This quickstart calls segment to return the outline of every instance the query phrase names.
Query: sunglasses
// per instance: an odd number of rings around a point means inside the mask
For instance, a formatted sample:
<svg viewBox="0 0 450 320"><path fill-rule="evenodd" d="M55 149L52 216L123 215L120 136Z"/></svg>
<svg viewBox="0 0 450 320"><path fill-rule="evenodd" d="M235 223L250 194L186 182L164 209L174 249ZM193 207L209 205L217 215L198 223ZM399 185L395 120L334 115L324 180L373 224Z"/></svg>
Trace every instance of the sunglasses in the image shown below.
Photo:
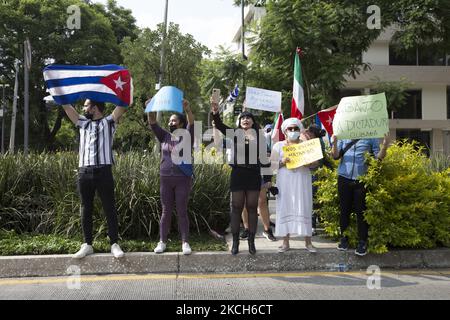
<svg viewBox="0 0 450 320"><path fill-rule="evenodd" d="M300 128L296 127L290 127L285 130L290 131L292 132L293 131L300 131Z"/></svg>

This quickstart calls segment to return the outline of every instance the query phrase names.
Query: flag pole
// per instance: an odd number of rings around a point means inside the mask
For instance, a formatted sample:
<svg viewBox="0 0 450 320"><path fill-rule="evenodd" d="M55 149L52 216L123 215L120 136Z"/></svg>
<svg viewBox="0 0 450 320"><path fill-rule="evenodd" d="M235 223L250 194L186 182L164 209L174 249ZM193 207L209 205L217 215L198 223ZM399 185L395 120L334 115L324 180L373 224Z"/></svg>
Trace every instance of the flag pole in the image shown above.
<svg viewBox="0 0 450 320"><path fill-rule="evenodd" d="M156 88L158 91L161 89L163 80L164 80L165 62L165 51L167 32L168 9L168 0L166 0L165 3L164 19L163 34L162 44L161 49L160 66L159 81ZM157 114L157 120L160 124L162 115L160 111L158 111Z"/></svg>
<svg viewBox="0 0 450 320"><path fill-rule="evenodd" d="M29 133L29 73L31 66L31 46L28 37L24 42L24 65L23 63L24 71L24 155L26 156L28 155Z"/></svg>
<svg viewBox="0 0 450 320"><path fill-rule="evenodd" d="M15 145L15 135L16 119L17 109L18 91L19 81L18 83L19 66L19 62L16 58L15 65L15 80L14 91L13 104L11 117L10 138L9 149L11 153L14 153Z"/></svg>

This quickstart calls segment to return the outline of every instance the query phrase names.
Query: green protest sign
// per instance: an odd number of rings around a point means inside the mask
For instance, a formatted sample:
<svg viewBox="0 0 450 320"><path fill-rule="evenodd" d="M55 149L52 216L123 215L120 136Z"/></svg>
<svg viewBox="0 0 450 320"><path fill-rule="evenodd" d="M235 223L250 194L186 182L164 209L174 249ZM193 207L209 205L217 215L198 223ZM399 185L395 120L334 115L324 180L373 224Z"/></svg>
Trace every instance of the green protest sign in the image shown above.
<svg viewBox="0 0 450 320"><path fill-rule="evenodd" d="M386 99L385 93L379 93L381 94L349 97L342 98L337 109L333 122L333 131L335 136L339 139L353 139L376 138L383 137L389 130L389 124Z"/></svg>

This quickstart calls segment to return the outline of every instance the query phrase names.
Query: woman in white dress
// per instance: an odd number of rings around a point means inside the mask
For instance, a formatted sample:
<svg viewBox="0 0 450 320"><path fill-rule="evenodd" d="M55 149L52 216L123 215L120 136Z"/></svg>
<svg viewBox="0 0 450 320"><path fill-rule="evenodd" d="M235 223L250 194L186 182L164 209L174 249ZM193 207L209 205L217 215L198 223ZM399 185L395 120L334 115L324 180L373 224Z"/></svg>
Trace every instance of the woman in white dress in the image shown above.
<svg viewBox="0 0 450 320"><path fill-rule="evenodd" d="M279 192L276 198L276 220L275 237L283 237L283 244L278 251L283 252L289 250L289 237L293 235L305 237L305 241L306 249L310 252L316 252L311 240L312 232L312 186L310 169L309 168L312 164L294 169L287 169L286 164L291 160L283 155L283 147L300 143L308 139L306 135L302 134L303 127L300 121L296 118L289 118L283 122L281 130L286 135L286 140L276 143L273 147L271 157L272 166L279 168L277 173L276 184Z"/></svg>

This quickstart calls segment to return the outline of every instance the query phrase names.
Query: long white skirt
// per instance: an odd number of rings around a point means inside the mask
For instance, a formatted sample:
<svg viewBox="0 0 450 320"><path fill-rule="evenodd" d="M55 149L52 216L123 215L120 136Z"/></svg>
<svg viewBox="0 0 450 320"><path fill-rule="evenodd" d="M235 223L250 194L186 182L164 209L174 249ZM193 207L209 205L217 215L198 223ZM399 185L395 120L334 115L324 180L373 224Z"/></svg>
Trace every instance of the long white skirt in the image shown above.
<svg viewBox="0 0 450 320"><path fill-rule="evenodd" d="M276 198L276 221L275 236L283 237L288 234L291 236L306 236L310 237L312 234L312 212L313 208L312 203L312 187L311 174L309 169L302 167L292 170L283 167L278 170L276 182L279 193Z"/></svg>

